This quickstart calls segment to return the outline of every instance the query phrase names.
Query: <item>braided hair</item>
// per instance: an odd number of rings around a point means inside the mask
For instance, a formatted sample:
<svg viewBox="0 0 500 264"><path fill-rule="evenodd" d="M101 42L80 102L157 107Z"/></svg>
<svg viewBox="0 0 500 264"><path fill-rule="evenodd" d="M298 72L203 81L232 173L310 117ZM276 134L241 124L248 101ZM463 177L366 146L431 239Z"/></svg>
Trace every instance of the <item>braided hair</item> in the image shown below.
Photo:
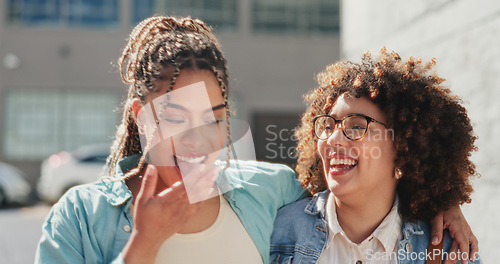
<svg viewBox="0 0 500 264"><path fill-rule="evenodd" d="M185 69L198 70L207 70L212 71L218 82L224 101L224 105L228 108L228 71L227 64L217 40L209 27L201 20L184 17L155 16L146 19L139 23L133 30L118 62L122 81L129 86L127 98L124 102L122 120L117 129L114 142L111 148L111 153L107 160L109 175L114 175L118 161L125 157L138 153L142 155L138 166L124 175L123 180L136 176L145 166L146 154L142 153L138 128L133 117L132 108L132 101L138 97L144 104L145 97L148 93L157 91L158 87L155 84L157 80L165 80L164 74L160 75L163 71L169 73L166 78L171 78L167 93L171 91L181 70ZM226 112L227 126L227 161L229 161L231 138L229 119L231 113L227 108Z"/></svg>

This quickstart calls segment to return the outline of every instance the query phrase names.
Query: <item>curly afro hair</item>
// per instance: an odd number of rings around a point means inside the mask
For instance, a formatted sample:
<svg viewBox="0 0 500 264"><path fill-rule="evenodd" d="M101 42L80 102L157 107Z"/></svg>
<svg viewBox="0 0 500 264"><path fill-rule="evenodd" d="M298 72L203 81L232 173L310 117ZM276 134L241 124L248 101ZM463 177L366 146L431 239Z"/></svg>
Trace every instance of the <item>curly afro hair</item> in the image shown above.
<svg viewBox="0 0 500 264"><path fill-rule="evenodd" d="M470 178L478 175L474 165L470 160L471 152L477 149L474 144L476 139L466 111L457 97L452 95L450 90L440 84L445 80L436 75L434 70L435 60L426 63L411 57L404 62L396 52L389 53L382 47L380 57L373 59L370 53L365 53L360 63L344 61L326 67L324 71L318 74L319 87L305 96L308 107L295 134L298 139L298 158L296 170L302 185L314 194L327 188L320 158L316 150L317 140L313 131L313 118L318 115L329 113L334 103L339 96L346 93L356 97L365 97L378 106L386 116L388 129L394 130L394 147L397 154L394 164L403 174L397 185L397 191L399 198L399 211L403 218L410 221L431 219L439 212L465 202L469 203L472 190Z"/></svg>

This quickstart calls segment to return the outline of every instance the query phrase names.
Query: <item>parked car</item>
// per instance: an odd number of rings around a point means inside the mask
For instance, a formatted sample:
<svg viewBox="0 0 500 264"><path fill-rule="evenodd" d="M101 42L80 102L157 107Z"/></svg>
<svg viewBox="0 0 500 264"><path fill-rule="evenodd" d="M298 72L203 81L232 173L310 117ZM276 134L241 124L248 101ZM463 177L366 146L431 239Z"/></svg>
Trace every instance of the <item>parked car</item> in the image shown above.
<svg viewBox="0 0 500 264"><path fill-rule="evenodd" d="M0 207L11 204L16 204L14 203L22 204L26 203L30 200L29 197L31 191L31 187L24 176L22 172L13 166L5 163L0 163Z"/></svg>
<svg viewBox="0 0 500 264"><path fill-rule="evenodd" d="M37 191L40 199L52 203L56 202L66 191L72 187L80 184L89 183L97 180L102 176L105 171L105 165L106 159L109 154L110 145L91 145L84 146L70 152L63 151L52 155L41 163L41 175L37 185Z"/></svg>

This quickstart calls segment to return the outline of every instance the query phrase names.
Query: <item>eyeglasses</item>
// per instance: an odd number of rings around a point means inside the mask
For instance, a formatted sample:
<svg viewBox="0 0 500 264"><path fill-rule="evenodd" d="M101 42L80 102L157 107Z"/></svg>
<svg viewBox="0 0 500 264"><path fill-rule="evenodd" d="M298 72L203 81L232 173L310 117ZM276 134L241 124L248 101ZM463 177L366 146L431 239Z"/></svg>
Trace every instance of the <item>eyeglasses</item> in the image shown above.
<svg viewBox="0 0 500 264"><path fill-rule="evenodd" d="M314 130L315 135L318 139L325 140L329 138L333 133L338 122L341 124L341 129L344 135L350 140L354 141L359 140L365 136L367 132L369 124L372 122L375 122L386 126L385 124L374 119L370 117L360 114L351 114L347 116L341 120L336 120L331 116L327 114L322 114L324 115L319 115L313 118Z"/></svg>

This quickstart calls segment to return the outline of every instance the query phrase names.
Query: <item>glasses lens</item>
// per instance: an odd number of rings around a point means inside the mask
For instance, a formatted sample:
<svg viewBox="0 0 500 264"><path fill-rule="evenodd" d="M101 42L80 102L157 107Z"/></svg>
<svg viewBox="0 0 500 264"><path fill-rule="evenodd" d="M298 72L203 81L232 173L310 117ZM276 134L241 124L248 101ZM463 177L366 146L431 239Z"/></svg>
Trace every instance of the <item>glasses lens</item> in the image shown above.
<svg viewBox="0 0 500 264"><path fill-rule="evenodd" d="M316 136L320 139L326 139L333 133L335 126L335 122L333 118L326 116L321 116L316 119L315 124L315 128L314 126Z"/></svg>
<svg viewBox="0 0 500 264"><path fill-rule="evenodd" d="M367 129L368 123L365 117L357 116L353 116L346 118L343 122L344 132L346 136L350 139L354 140L358 140L362 138L365 134Z"/></svg>

